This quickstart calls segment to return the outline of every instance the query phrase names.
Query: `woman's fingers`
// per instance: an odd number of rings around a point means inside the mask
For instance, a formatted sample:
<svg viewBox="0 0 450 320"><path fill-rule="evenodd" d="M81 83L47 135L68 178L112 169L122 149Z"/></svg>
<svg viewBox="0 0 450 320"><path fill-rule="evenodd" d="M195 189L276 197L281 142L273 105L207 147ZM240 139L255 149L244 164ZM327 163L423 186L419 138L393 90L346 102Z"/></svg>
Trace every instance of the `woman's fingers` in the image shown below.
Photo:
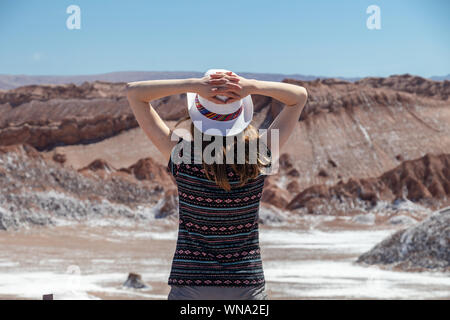
<svg viewBox="0 0 450 320"><path fill-rule="evenodd" d="M236 82L239 82L239 78L235 75L217 74L212 74L214 75L210 75L210 79L225 79Z"/></svg>
<svg viewBox="0 0 450 320"><path fill-rule="evenodd" d="M220 78L224 76L225 76L225 74L218 73L216 74L212 74L208 76L211 78Z"/></svg>
<svg viewBox="0 0 450 320"><path fill-rule="evenodd" d="M231 93L227 93L226 96L228 96L230 98L235 99L232 101L240 100L241 98L240 96L234 93L230 92ZM227 103L231 103L229 102L228 101L230 100L228 100L227 99Z"/></svg>
<svg viewBox="0 0 450 320"><path fill-rule="evenodd" d="M210 96L209 99L209 100L214 102L218 104L228 104L237 101L241 99L240 95L237 94L229 91L226 91L222 92L214 92L214 95ZM219 96L217 95L229 97L228 98L226 101L222 101L222 100L216 97Z"/></svg>
<svg viewBox="0 0 450 320"><path fill-rule="evenodd" d="M217 104L227 104L235 102L242 99L243 88L240 82L242 78L231 72L220 72L220 71L203 78L205 80L204 84L206 85L204 89L207 93L205 94L208 100ZM228 98L225 102L216 96L224 96Z"/></svg>
<svg viewBox="0 0 450 320"><path fill-rule="evenodd" d="M232 94L232 92L233 91L231 91L226 88L220 88L212 92L216 95L227 95ZM235 93L233 93L233 94L237 94Z"/></svg>
<svg viewBox="0 0 450 320"><path fill-rule="evenodd" d="M229 82L228 83L224 82L225 83L217 82L215 83L211 83L211 85L216 86L218 88L227 88L237 90L241 90L242 88L243 87L238 84Z"/></svg>
<svg viewBox="0 0 450 320"><path fill-rule="evenodd" d="M227 97L240 99L241 98L239 94L231 91L222 91L218 92L215 92L215 94L220 95L227 96Z"/></svg>
<svg viewBox="0 0 450 320"><path fill-rule="evenodd" d="M211 87L210 90L209 100L217 104L227 104L232 103L241 99L241 95L240 94L242 89L241 85L238 84L239 80L236 76L231 73L226 74L224 73L211 74L207 82ZM224 96L228 98L225 102L216 96Z"/></svg>
<svg viewBox="0 0 450 320"><path fill-rule="evenodd" d="M241 90L243 88L239 85L234 83L227 83L226 86L231 89L237 90Z"/></svg>
<svg viewBox="0 0 450 320"><path fill-rule="evenodd" d="M215 93L229 92L233 92L235 94L239 95L241 91L241 89L239 86L231 85L233 84L228 84L228 85L221 87L212 88L211 91Z"/></svg>
<svg viewBox="0 0 450 320"><path fill-rule="evenodd" d="M213 102L218 104L222 104L229 103L220 99L215 96L214 96L210 98Z"/></svg>
<svg viewBox="0 0 450 320"><path fill-rule="evenodd" d="M227 80L223 79L212 79L214 80L209 80L208 83L213 85L218 84L223 84L227 82Z"/></svg>
<svg viewBox="0 0 450 320"><path fill-rule="evenodd" d="M214 74L220 74L233 75L237 75L235 74L234 73L230 71L226 72L222 71L218 71Z"/></svg>
<svg viewBox="0 0 450 320"><path fill-rule="evenodd" d="M240 100L242 98L238 97L236 98L229 98L226 102L227 104L235 102Z"/></svg>
<svg viewBox="0 0 450 320"><path fill-rule="evenodd" d="M213 74L210 74L210 76L228 76L226 75L231 76L236 76L238 75L232 72L217 72Z"/></svg>

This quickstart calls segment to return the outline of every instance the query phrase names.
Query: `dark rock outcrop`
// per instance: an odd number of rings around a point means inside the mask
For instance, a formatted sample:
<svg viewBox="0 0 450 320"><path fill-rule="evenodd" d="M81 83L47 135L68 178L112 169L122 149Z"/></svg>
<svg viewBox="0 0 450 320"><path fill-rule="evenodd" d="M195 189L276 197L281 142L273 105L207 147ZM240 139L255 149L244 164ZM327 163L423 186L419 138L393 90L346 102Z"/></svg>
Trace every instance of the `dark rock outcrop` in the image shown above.
<svg viewBox="0 0 450 320"><path fill-rule="evenodd" d="M142 280L142 276L140 274L134 273L129 273L127 280L123 283L123 286L128 288L137 289L145 289L150 287Z"/></svg>
<svg viewBox="0 0 450 320"><path fill-rule="evenodd" d="M397 269L414 271L417 270L429 270L450 271L450 206L439 210L421 222L409 228L398 231L384 240L369 251L363 254L357 259L357 263L373 264L380 265L388 265Z"/></svg>

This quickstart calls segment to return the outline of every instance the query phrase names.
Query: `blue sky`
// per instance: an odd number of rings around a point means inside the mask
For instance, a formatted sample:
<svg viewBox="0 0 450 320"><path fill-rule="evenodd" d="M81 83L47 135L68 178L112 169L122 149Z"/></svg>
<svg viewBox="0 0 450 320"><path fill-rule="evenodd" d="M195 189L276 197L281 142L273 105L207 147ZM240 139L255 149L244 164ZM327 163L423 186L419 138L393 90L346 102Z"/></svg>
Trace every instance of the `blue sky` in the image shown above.
<svg viewBox="0 0 450 320"><path fill-rule="evenodd" d="M0 74L60 75L91 74L119 71L205 71L210 68L224 68L239 72L254 72L353 77L374 76L409 73L424 76L450 74L450 0L369 0L309 0L275 1L257 0L197 1L149 0L108 1L94 0L1 0L0 5ZM374 4L381 8L381 30L370 30L366 27L367 7ZM68 30L66 8L73 3L81 8L81 30Z"/></svg>

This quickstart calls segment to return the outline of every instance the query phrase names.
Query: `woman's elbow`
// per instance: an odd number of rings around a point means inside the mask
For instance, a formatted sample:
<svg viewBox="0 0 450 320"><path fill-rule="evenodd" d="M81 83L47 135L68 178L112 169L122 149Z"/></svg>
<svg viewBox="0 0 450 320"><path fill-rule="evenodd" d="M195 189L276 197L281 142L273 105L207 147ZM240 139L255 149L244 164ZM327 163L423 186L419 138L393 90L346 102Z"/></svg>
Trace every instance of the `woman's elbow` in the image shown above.
<svg viewBox="0 0 450 320"><path fill-rule="evenodd" d="M302 107L305 105L308 98L308 93L306 89L307 88L301 87L298 88L297 97L298 97L297 102L293 105Z"/></svg>
<svg viewBox="0 0 450 320"><path fill-rule="evenodd" d="M134 82L130 82L126 83L126 91L129 92L134 86Z"/></svg>
<svg viewBox="0 0 450 320"><path fill-rule="evenodd" d="M135 86L134 82L130 82L126 83L126 89L125 89L127 97L129 98L127 99L130 99L134 96L135 92Z"/></svg>
<svg viewBox="0 0 450 320"><path fill-rule="evenodd" d="M305 102L306 102L306 101L308 98L308 92L306 88L305 87L301 87L300 90L300 95Z"/></svg>

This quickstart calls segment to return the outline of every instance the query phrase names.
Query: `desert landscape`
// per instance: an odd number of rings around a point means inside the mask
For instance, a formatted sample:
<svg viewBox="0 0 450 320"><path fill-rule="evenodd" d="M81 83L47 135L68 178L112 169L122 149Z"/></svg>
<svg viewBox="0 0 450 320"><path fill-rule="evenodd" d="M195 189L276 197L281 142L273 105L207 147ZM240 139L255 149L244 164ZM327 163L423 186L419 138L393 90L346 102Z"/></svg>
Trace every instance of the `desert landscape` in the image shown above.
<svg viewBox="0 0 450 320"><path fill-rule="evenodd" d="M310 98L280 159L280 170L266 180L259 216L261 247L269 299L450 299L450 207L450 167L450 80L436 81L407 74L381 78L300 80L286 77L281 81L306 87ZM176 186L161 156L139 127L126 98L125 82L86 81L76 84L33 84L0 90L0 286L0 298L41 299L43 294L53 293L56 299L166 299L170 288L167 283L178 230ZM150 102L170 126L187 115L185 93ZM252 95L255 108L254 126L266 129L283 107L280 102L265 96ZM129 273L139 273L147 286L139 289L123 285Z"/></svg>

